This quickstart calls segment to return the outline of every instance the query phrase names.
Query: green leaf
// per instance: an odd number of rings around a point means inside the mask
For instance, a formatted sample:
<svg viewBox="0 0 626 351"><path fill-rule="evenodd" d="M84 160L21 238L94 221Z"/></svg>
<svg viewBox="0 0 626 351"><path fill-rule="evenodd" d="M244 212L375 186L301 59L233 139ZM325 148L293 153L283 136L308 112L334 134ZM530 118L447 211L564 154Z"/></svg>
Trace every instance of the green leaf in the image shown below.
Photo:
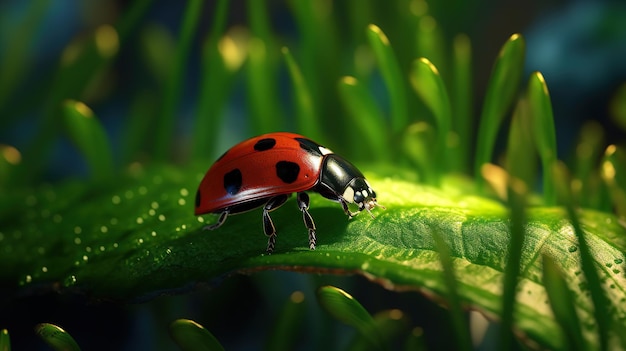
<svg viewBox="0 0 626 351"><path fill-rule="evenodd" d="M386 345L390 345L393 341L404 334L408 328L409 320L403 312L397 309L385 310L380 312L373 316L373 320L376 331L380 334ZM356 334L351 343L347 349L356 351L359 350L377 350L362 334Z"/></svg>
<svg viewBox="0 0 626 351"><path fill-rule="evenodd" d="M458 141L454 144L454 149L457 156L451 160L451 169L465 172L469 172L471 159L470 154L472 143L474 123L473 108L472 68L471 51L471 43L468 36L462 34L455 37L453 43L453 75L450 96L452 111L452 128L458 137Z"/></svg>
<svg viewBox="0 0 626 351"><path fill-rule="evenodd" d="M279 234L273 255L265 254L266 238L262 233L261 212L257 210L234 216L216 231L206 231L201 228L217 219L214 215L193 216L194 193L207 166L203 164L179 169L168 166L143 169L136 165L110 183L69 182L56 186L43 185L34 189L11 188L0 199L0 266L13 268L0 270L0 283L23 293L48 286L60 291L82 291L95 298L138 301L149 299L162 294L189 290L199 282L214 282L233 272L251 272L268 269L280 269L304 272L330 272L366 275L392 289L413 289L428 292L428 296L447 296L446 282L432 235L436 229L448 245L455 274L457 294L464 304L490 315L500 316L502 306L502 287L511 235L508 209L501 202L471 194L474 185L458 178L443 178L441 188L407 182L416 175L397 166L369 168L359 165L378 194L378 199L387 209L375 209L375 219L363 214L348 220L338 205L312 193L310 211L317 225L318 243L316 251L308 250L308 240L301 213L293 200L271 214ZM560 349L563 341L552 338L559 329L550 309L541 277L541 254L548 254L560 264L570 289L579 297L575 302L583 325L593 324L593 304L587 297L588 289L581 274L578 240L565 211L555 207L530 207L527 212L526 239L522 248L517 300L514 312L514 328L545 348ZM617 317L626 315L626 307L622 301L626 287L626 232L615 215L584 209L578 215L595 265L606 290L608 303Z"/></svg>
<svg viewBox="0 0 626 351"><path fill-rule="evenodd" d="M191 320L185 319L178 319L171 323L169 327L169 331L172 338L183 351L222 351L224 349L217 339L207 330L201 325Z"/></svg>
<svg viewBox="0 0 626 351"><path fill-rule="evenodd" d="M48 323L42 323L35 326L35 331L38 336L52 348L57 351L80 351L80 348L71 335L61 328L55 325Z"/></svg>
<svg viewBox="0 0 626 351"><path fill-rule="evenodd" d="M502 48L496 61L489 81L480 119L477 139L477 148L475 158L475 168L474 166L475 177L481 186L480 174L482 165L486 163L490 162L498 131L506 114L509 110L519 91L519 84L523 71L525 48L525 43L523 37L519 34L513 34Z"/></svg>
<svg viewBox="0 0 626 351"><path fill-rule="evenodd" d="M3 329L1 330L0 331L0 351L11 351L11 345L9 333L7 329Z"/></svg>
<svg viewBox="0 0 626 351"><path fill-rule="evenodd" d="M95 116L92 110L83 103L72 100L68 100L63 103L64 120L66 129L70 137L82 153L90 168L93 179L97 180L110 179L113 173L113 158L111 152L111 147L104 129Z"/></svg>
<svg viewBox="0 0 626 351"><path fill-rule="evenodd" d="M379 27L371 23L366 31L369 44L373 49L383 78L387 89L391 105L391 121L392 131L397 135L409 124L408 111L404 81L399 64L387 37Z"/></svg>
<svg viewBox="0 0 626 351"><path fill-rule="evenodd" d="M363 338L367 340L371 345L377 349L384 349L384 341L373 318L365 309L361 304L350 295L341 289L331 286L325 286L318 289L317 294L318 301L325 310L336 319L346 324L355 328Z"/></svg>

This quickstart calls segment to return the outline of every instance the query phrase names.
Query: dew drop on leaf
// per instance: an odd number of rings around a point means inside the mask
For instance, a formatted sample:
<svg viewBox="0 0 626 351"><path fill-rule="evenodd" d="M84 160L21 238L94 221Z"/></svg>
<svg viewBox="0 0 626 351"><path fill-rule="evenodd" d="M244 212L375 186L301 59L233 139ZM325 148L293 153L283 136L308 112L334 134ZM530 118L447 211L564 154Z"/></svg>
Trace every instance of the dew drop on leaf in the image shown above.
<svg viewBox="0 0 626 351"><path fill-rule="evenodd" d="M571 245L568 249L568 250L571 254L572 253L577 251L577 247L572 245L572 247Z"/></svg>
<svg viewBox="0 0 626 351"><path fill-rule="evenodd" d="M619 258L618 258L614 260L615 264L622 264L623 262L623 260Z"/></svg>
<svg viewBox="0 0 626 351"><path fill-rule="evenodd" d="M605 264L607 268L608 266L608 268L612 267L613 264L610 262L609 262Z"/></svg>

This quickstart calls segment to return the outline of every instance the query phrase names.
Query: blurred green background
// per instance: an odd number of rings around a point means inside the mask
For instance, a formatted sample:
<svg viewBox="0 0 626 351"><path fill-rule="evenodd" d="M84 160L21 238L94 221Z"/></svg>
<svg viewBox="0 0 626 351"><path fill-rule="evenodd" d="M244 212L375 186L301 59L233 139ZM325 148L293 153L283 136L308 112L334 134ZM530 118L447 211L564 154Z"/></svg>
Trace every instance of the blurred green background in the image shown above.
<svg viewBox="0 0 626 351"><path fill-rule="evenodd" d="M0 167L0 197L7 188L89 177L89 166L57 121L58 105L68 98L87 104L105 127L117 169L133 163L172 162L183 167L191 162L206 162L207 169L214 158L231 145L271 126L261 119L268 115L284 129L295 129L296 98L279 50L285 45L293 55L310 87L324 143L348 157L367 162L373 158L352 145L361 142L352 130L335 86L343 75L365 76L380 109L387 111L390 105L383 83L366 49L366 26L373 22L386 32L401 65L406 71L415 57L426 56L438 67L445 81L451 79L451 45L459 33L465 33L471 41L473 82L468 115L478 116L493 63L503 43L514 33L523 33L527 47L525 75L540 70L550 87L561 160L569 156L580 128L593 120L604 128L607 143L620 143L625 120L626 44L626 5L620 1L430 1L315 1L307 14L291 1L229 1L223 33L216 33L217 1L182 2L160 1L0 1L0 154L8 164L28 163L28 167L7 171ZM448 322L444 310L417 293L392 293L361 277L308 276L283 272L265 272L225 279L217 288L180 296L164 297L145 304L129 305L89 301L78 295L28 295L13 299L11 287L0 285L0 327L9 329L14 349L46 349L31 331L35 324L46 321L58 324L69 330L85 350L175 349L164 329L175 318L191 318L203 324L230 350L259 349L279 309L295 289L310 297L319 284L338 284L350 292L372 312L395 307L411 313L414 324L424 328L429 349L453 348L454 343L437 327ZM310 303L299 349L306 350L321 344L304 331L324 325L325 315ZM234 53L224 63L226 76L207 84L216 64L206 47L218 42L218 48ZM255 75L271 83L257 89L271 89L272 102L255 101L248 92L255 89L249 77ZM324 331L340 350L347 343L347 327L335 325ZM268 71L253 68L259 52L271 58ZM196 119L202 114L211 114L212 121L208 130L197 130ZM416 33L407 32L415 23L431 36L416 40ZM191 7L198 13L193 27L183 21ZM417 102L410 102L412 114L425 111ZM262 23L257 11L267 11L270 23ZM254 38L270 38L262 48ZM306 21L324 24L311 30ZM185 27L192 31L192 36L184 36Z"/></svg>

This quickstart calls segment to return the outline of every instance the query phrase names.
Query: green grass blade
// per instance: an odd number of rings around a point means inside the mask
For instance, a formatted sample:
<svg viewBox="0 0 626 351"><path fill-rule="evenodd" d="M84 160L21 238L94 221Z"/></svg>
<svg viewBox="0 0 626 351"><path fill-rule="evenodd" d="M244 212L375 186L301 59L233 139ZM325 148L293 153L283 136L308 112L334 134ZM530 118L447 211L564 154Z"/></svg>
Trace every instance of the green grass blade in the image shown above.
<svg viewBox="0 0 626 351"><path fill-rule="evenodd" d="M459 164L452 164L451 170L458 171L469 172L470 168L470 151L473 145L472 143L474 119L473 112L472 63L471 58L472 54L471 49L471 43L468 36L461 34L454 37L453 48L452 87L450 94L451 98L452 116L452 130L456 133L458 140L454 149L457 155L453 160Z"/></svg>
<svg viewBox="0 0 626 351"><path fill-rule="evenodd" d="M286 301L279 313L278 319L271 328L271 332L266 342L265 350L294 350L298 344L298 340L302 331L301 328L306 317L306 307L304 294L300 291L295 291Z"/></svg>
<svg viewBox="0 0 626 351"><path fill-rule="evenodd" d="M552 174L554 178L553 182L558 185L559 194L563 199L568 215L577 238L580 254L580 261L581 269L587 282L587 288L593 303L593 316L598 329L599 345L600 350L608 350L609 332L614 318L609 308L610 304L606 294L603 288L604 285L599 275L594 258L591 252L586 233L583 231L577 211L577 206L576 199L572 196L571 187L571 178L567 169L563 163L554 163ZM626 328L622 326L617 333L621 338L622 343L626 346Z"/></svg>
<svg viewBox="0 0 626 351"><path fill-rule="evenodd" d="M323 144L326 144L326 139L323 132L319 128L318 120L316 117L316 110L313 98L301 71L287 47L283 47L282 52L285 59L291 80L295 91L296 104L296 123L298 132L306 135L312 139L318 141Z"/></svg>
<svg viewBox="0 0 626 351"><path fill-rule="evenodd" d="M393 309L391 310L386 310L376 313L373 317L376 330L378 330L386 345L389 345L402 334L405 334L408 328L409 321L406 315L401 311L397 309ZM356 334L349 346L345 350L352 351L359 351L372 350L373 348L370 342L361 334Z"/></svg>
<svg viewBox="0 0 626 351"><path fill-rule="evenodd" d="M455 335L457 350L472 350L472 345L467 320L464 313L462 303L458 293L456 280L452 258L449 246L445 241L439 229L434 229L431 233L436 247L439 254L440 262L442 267L446 289L446 296L451 318L453 334Z"/></svg>
<svg viewBox="0 0 626 351"><path fill-rule="evenodd" d="M514 349L516 343L513 335L514 315L514 311L521 266L522 252L524 246L526 218L525 211L527 192L528 192L526 184L518 179L513 178L508 180L508 202L510 209L510 228L511 238L509 242L507 259L504 277L503 288L500 341L499 350L510 350Z"/></svg>
<svg viewBox="0 0 626 351"><path fill-rule="evenodd" d="M434 151L435 155L434 162L431 166L437 168L441 172L445 172L448 160L447 143L451 127L451 114L450 103L447 91L443 81L436 67L427 58L421 58L413 61L411 72L411 84L418 95L433 114L435 118L437 134Z"/></svg>
<svg viewBox="0 0 626 351"><path fill-rule="evenodd" d="M357 300L341 289L331 286L324 286L318 289L317 294L318 301L325 311L335 318L343 323L353 327L361 334L361 336L369 341L371 345L377 347L377 349L385 349L384 345L384 341L373 318Z"/></svg>
<svg viewBox="0 0 626 351"><path fill-rule="evenodd" d="M475 158L474 171L479 187L485 186L480 174L482 165L491 161L493 150L499 129L506 114L509 110L518 93L520 80L523 72L525 49L525 43L523 37L519 34L513 34L503 46L495 63L488 85L480 119L477 140L477 148Z"/></svg>
<svg viewBox="0 0 626 351"><path fill-rule="evenodd" d="M612 212L612 207L609 194L606 187L603 183L600 175L599 162L602 158L606 143L603 127L597 122L593 121L586 121L582 127L576 145L574 149L573 176L578 185L575 189L575 196L580 202L580 206L584 208L593 208L607 212Z"/></svg>
<svg viewBox="0 0 626 351"><path fill-rule="evenodd" d="M240 68L247 55L245 47L248 39L248 33L242 31L234 32L229 35L223 36L226 25L229 1L221 0L217 2L211 30L203 45L201 69L201 85L199 91L199 99L194 121L194 127L192 133L192 145L191 156L192 160L208 160L215 156L216 142L222 126L223 118L222 110L229 100L229 94L232 88L234 75Z"/></svg>
<svg viewBox="0 0 626 351"><path fill-rule="evenodd" d="M162 106L157 120L154 141L155 143L153 156L156 161L162 162L168 160L171 155L172 144L174 135L173 135L179 102L183 92L185 73L188 66L189 56L194 37L197 30L204 1L200 0L192 0L187 3L184 15L175 53L174 63L164 89L164 94Z"/></svg>
<svg viewBox="0 0 626 351"><path fill-rule="evenodd" d="M386 86L391 106L391 121L392 131L395 135L399 135L406 127L409 121L406 91L402 72L397 59L394 53L388 38L380 28L374 24L370 24L366 31L369 44L372 48L375 54L378 66Z"/></svg>
<svg viewBox="0 0 626 351"><path fill-rule="evenodd" d="M616 213L622 218L626 217L626 153L622 146L610 145L606 149L602 160L601 175L608 188L609 188L611 200Z"/></svg>
<svg viewBox="0 0 626 351"><path fill-rule="evenodd" d="M11 344L10 337L9 333L7 329L4 329L0 330L0 351L11 351Z"/></svg>
<svg viewBox="0 0 626 351"><path fill-rule="evenodd" d="M556 205L556 195L554 181L554 177L552 174L557 158L556 141L556 134L554 124L554 118L548 90L546 83L540 72L533 72L530 77L526 94L528 100L529 112L531 117L535 144L541 160L543 177L543 199L547 206Z"/></svg>
<svg viewBox="0 0 626 351"><path fill-rule="evenodd" d="M511 121L507 142L505 167L510 176L523 181L529 189L536 183L537 159L536 149L533 137L531 115L530 117L528 102L526 98L520 98L515 108Z"/></svg>
<svg viewBox="0 0 626 351"><path fill-rule="evenodd" d="M99 122L91 109L81 102L71 100L67 100L63 105L64 125L70 137L83 155L90 168L91 173L93 180L103 180L111 177L114 171L112 151L106 132Z"/></svg>
<svg viewBox="0 0 626 351"><path fill-rule="evenodd" d="M345 76L339 82L338 87L340 98L346 109L351 122L355 129L354 133L359 135L359 142L358 146L354 152L356 157L366 158L380 160L390 160L392 155L392 150L389 139L390 131L384 120L383 114L369 90L359 81L355 78L350 76Z"/></svg>
<svg viewBox="0 0 626 351"><path fill-rule="evenodd" d="M432 151L432 146L436 143L437 137L437 133L431 125L425 122L416 122L408 127L405 132L402 139L403 150L406 155L416 166L421 177L420 181L430 185L439 186L442 174L438 169L430 166L436 162L433 158L436 157Z"/></svg>
<svg viewBox="0 0 626 351"><path fill-rule="evenodd" d="M551 307L557 321L561 327L566 347L562 349L571 350L586 350L585 344L582 333L580 320L576 312L573 294L569 289L557 262L549 256L545 255L542 257L543 265L543 280Z"/></svg>
<svg viewBox="0 0 626 351"><path fill-rule="evenodd" d="M278 102L281 100L277 91L277 80L279 64L279 52L269 25L269 19L267 7L268 3L264 1L248 0L248 12L251 30L253 37L250 41L246 74L247 80L248 107L247 112L249 116L253 134L259 134L273 132L283 127L283 112Z"/></svg>
<svg viewBox="0 0 626 351"><path fill-rule="evenodd" d="M172 338L181 350L186 351L204 351L208 350L223 351L224 349L217 339L207 330L201 325L191 320L185 319L179 319L172 322L169 327L169 331Z"/></svg>
<svg viewBox="0 0 626 351"><path fill-rule="evenodd" d="M61 328L55 325L47 323L43 323L36 325L35 330L36 334L49 346L56 351L80 351L80 348L76 342L71 336L71 335Z"/></svg>
<svg viewBox="0 0 626 351"><path fill-rule="evenodd" d="M5 110L5 105L10 99L12 94L27 72L32 60L33 56L28 53L34 40L33 39L39 27L43 22L43 18L51 2L47 0L32 1L29 6L25 8L26 15L15 28L8 28L7 24L11 22L8 19L2 20L9 15L5 13L0 14L0 35L8 37L0 42L7 42L6 46L2 48L2 60L0 60L0 103L0 113ZM1 123L5 123L9 120L14 119L2 112L3 118Z"/></svg>

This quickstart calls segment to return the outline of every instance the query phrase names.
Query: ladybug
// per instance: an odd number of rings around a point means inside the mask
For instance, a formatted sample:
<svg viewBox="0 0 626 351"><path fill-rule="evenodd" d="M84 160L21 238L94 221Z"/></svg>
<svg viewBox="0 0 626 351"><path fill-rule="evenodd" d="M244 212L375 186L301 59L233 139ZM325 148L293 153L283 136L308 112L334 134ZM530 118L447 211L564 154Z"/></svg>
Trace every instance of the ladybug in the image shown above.
<svg viewBox="0 0 626 351"><path fill-rule="evenodd" d="M364 209L374 218L370 210L376 206L384 208L376 202L376 194L361 172L350 162L317 143L301 135L285 132L276 132L253 137L234 146L217 159L202 179L196 194L195 205L195 215L210 213L219 214L217 222L203 228L209 230L214 230L223 225L228 216L248 211L260 207L264 208L262 214L264 234L268 237L267 251L270 255L275 248L276 230L269 213L282 206L293 193L297 193L297 203L303 215L304 224L308 228L309 246L312 251L316 247L316 226L309 212L309 197L307 191L317 192L326 198L340 203L346 215L351 218ZM352 212L349 208L349 204L355 204L358 208L358 212Z"/></svg>

